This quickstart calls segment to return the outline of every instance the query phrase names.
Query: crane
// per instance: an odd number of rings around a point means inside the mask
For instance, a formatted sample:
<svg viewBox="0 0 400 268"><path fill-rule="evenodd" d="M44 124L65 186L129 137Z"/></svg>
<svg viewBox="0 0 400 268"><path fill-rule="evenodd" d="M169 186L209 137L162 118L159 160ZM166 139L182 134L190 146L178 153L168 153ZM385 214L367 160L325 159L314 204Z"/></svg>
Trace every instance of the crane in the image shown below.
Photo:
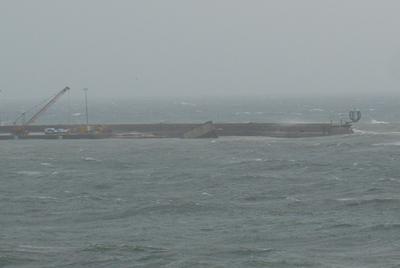
<svg viewBox="0 0 400 268"><path fill-rule="evenodd" d="M22 125L20 126L19 127L16 123L20 117L14 122L14 126L12 129L12 134L15 135L28 135L29 133L26 129L26 127L30 125L32 123L41 115L52 105L66 92L71 88L67 86L57 94L38 112L30 119L25 123L25 111L22 115L23 119Z"/></svg>

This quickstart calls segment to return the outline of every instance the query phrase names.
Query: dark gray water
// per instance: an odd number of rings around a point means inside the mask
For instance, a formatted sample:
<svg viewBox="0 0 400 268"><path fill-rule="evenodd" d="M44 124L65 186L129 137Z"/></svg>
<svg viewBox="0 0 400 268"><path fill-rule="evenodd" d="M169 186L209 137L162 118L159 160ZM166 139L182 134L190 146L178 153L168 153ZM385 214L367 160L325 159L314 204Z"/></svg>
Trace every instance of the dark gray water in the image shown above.
<svg viewBox="0 0 400 268"><path fill-rule="evenodd" d="M400 115L389 103L381 102L380 107L372 106L372 100L354 135L302 139L246 138L238 137L207 140L154 139L146 140L22 140L0 141L0 173L0 267L400 267L400 214L399 171L400 127L395 115ZM257 110L243 104L232 108L231 118L247 115L260 116ZM313 121L320 108L316 103L302 108L297 116ZM283 112L279 116L290 117L290 112Z"/></svg>

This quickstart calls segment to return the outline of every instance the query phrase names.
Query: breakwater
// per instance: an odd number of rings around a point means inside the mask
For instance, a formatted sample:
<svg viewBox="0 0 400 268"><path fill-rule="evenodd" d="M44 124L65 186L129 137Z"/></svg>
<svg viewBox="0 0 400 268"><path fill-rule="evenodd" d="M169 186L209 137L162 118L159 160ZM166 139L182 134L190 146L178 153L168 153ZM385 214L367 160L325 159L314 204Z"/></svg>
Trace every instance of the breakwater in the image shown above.
<svg viewBox="0 0 400 268"><path fill-rule="evenodd" d="M252 122L248 123L218 123L214 124L215 130L218 136L261 136L287 138L315 137L350 134L353 132L350 124L331 124L327 123L303 124L289 124L267 123L257 123ZM90 136L82 134L73 137L78 138L98 137L103 138L107 137L122 138L144 138L148 137L161 138L182 138L183 134L196 128L203 124L168 124L161 123L157 124L108 124L107 127L111 130L112 134L104 136ZM31 133L43 133L45 128L53 128L76 129L77 125L33 125L26 128ZM6 134L11 132L12 126L0 126L0 133Z"/></svg>

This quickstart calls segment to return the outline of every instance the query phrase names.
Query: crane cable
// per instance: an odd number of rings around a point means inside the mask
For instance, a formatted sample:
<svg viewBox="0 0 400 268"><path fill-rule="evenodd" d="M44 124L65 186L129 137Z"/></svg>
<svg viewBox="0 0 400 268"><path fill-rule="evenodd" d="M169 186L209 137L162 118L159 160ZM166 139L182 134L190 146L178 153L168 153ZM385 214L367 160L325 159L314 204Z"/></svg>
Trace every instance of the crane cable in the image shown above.
<svg viewBox="0 0 400 268"><path fill-rule="evenodd" d="M39 106L46 102L51 98L53 98L58 94L53 94L53 95L44 100L38 104L31 108L27 111L23 112L13 123L15 126L17 122L22 116L23 118L24 114L27 114L25 113L29 112L33 110Z"/></svg>

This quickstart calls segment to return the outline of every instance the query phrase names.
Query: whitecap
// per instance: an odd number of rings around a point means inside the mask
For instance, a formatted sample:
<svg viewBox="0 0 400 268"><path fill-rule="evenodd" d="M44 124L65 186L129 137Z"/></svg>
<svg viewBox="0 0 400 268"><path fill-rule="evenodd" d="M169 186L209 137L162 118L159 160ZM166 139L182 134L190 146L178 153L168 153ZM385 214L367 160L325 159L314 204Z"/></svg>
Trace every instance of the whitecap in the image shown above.
<svg viewBox="0 0 400 268"><path fill-rule="evenodd" d="M349 198L339 198L341 199L337 199L337 201L354 201L357 199Z"/></svg>
<svg viewBox="0 0 400 268"><path fill-rule="evenodd" d="M371 122L373 124L388 124L388 122L382 121L378 121L374 119L372 119Z"/></svg>
<svg viewBox="0 0 400 268"><path fill-rule="evenodd" d="M40 174L42 172L36 171L20 171L18 172L17 173L17 174L22 175L26 175L31 176Z"/></svg>
<svg viewBox="0 0 400 268"><path fill-rule="evenodd" d="M17 251L21 252L42 253L51 253L62 252L66 250L68 248L62 247L50 247L42 246L24 245L18 245L19 249Z"/></svg>
<svg viewBox="0 0 400 268"><path fill-rule="evenodd" d="M82 157L80 158L83 159L85 161L90 161L101 162L101 160L98 160L93 158L87 157L88 158Z"/></svg>
<svg viewBox="0 0 400 268"><path fill-rule="evenodd" d="M35 196L37 197L33 197L31 198L44 199L51 199L56 200L59 198L44 196Z"/></svg>
<svg viewBox="0 0 400 268"><path fill-rule="evenodd" d="M371 135L381 135L385 133L382 133L371 131L360 130L355 128L353 128L353 132L358 135L362 135L366 134Z"/></svg>
<svg viewBox="0 0 400 268"><path fill-rule="evenodd" d="M47 200L48 199L53 200L57 200L59 199L55 197L43 196L30 196L26 198L35 199Z"/></svg>
<svg viewBox="0 0 400 268"><path fill-rule="evenodd" d="M383 146L400 146L400 141L396 141L398 142L383 143L372 144L372 146L378 146L376 147Z"/></svg>
<svg viewBox="0 0 400 268"><path fill-rule="evenodd" d="M179 104L185 106L195 106L197 105L193 103L181 102L177 102L173 103L176 105Z"/></svg>

